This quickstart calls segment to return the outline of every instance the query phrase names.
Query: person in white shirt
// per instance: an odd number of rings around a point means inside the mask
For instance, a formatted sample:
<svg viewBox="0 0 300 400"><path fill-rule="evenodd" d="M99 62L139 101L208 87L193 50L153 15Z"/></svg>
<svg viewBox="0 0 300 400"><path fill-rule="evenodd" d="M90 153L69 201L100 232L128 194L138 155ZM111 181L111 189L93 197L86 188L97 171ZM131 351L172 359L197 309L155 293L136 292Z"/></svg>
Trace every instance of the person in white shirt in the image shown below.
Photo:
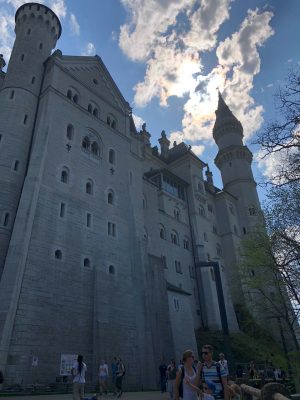
<svg viewBox="0 0 300 400"><path fill-rule="evenodd" d="M104 394L103 393L107 394L108 380L108 375L109 375L108 371L108 367L107 363L103 360L102 360L99 367L99 377L100 391L100 395Z"/></svg>
<svg viewBox="0 0 300 400"><path fill-rule="evenodd" d="M87 368L86 364L83 361L83 357L82 355L78 355L77 362L74 363L71 372L72 372L73 380L73 400L81 400L84 396L85 372L86 374Z"/></svg>
<svg viewBox="0 0 300 400"><path fill-rule="evenodd" d="M227 376L229 375L228 364L227 359L226 361L224 353L220 353L219 356L219 364L222 365L225 371Z"/></svg>

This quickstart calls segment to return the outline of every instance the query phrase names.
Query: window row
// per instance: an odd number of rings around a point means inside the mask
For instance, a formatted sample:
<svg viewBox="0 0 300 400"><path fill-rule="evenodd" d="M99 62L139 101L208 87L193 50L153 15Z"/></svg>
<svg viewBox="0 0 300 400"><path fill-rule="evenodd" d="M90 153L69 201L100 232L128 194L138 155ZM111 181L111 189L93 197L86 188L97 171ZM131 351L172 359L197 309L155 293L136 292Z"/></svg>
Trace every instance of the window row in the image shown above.
<svg viewBox="0 0 300 400"><path fill-rule="evenodd" d="M171 237L171 243L172 243L179 246L179 237L178 233L174 230L173 231L172 229L170 239ZM161 224L160 223L159 230L160 238L164 240L167 240L167 235L165 227ZM190 250L190 243L188 238L186 236L183 240L183 245L184 249Z"/></svg>
<svg viewBox="0 0 300 400"><path fill-rule="evenodd" d="M68 184L70 180L70 173L68 168L64 166L61 172L60 179L62 183ZM94 184L92 180L90 179L89 178L85 184L85 193L91 195L95 194L94 193ZM107 202L110 204L114 204L115 202L115 195L113 190L111 189L110 188L107 194Z"/></svg>
<svg viewBox="0 0 300 400"><path fill-rule="evenodd" d="M116 224L111 222L108 222L108 228L107 232L109 236L111 236L115 237L116 235ZM66 214L66 204L64 203L60 203L59 208L59 217L61 218L65 218ZM85 226L91 228L92 226L92 214L87 212L85 218ZM5 220L4 218L3 226L7 226L8 226L9 220L9 215L7 212L8 215ZM4 221L7 224L5 225L4 225Z"/></svg>
<svg viewBox="0 0 300 400"><path fill-rule="evenodd" d="M85 152L89 152L93 155L97 157L99 157L101 153L101 145L96 137L89 137L92 135L87 135L82 138L81 142L81 146L82 148ZM74 127L72 124L68 124L67 127L66 132L66 136L69 141L72 141L74 138ZM108 160L110 164L115 164L116 162L116 155L114 150L110 148L108 155Z"/></svg>
<svg viewBox="0 0 300 400"><path fill-rule="evenodd" d="M87 111L95 117L100 119L100 110L99 106L95 103L91 101L88 105L87 107ZM73 88L67 90L67 98L72 101L76 104L79 104L79 93ZM106 118L106 124L112 128L112 129L116 129L117 127L117 119L112 115L114 114L108 114Z"/></svg>
<svg viewBox="0 0 300 400"><path fill-rule="evenodd" d="M175 267L175 271L180 274L183 274L182 268L181 266L181 262L177 260L176 259L174 263ZM195 279L196 279L196 274L195 267L189 265L189 272L190 278ZM165 255L162 255L161 258L163 268L168 269L167 260Z"/></svg>
<svg viewBox="0 0 300 400"><path fill-rule="evenodd" d="M92 268L92 262L90 258L86 257L85 257L82 262L82 266L85 268ZM62 250L58 249L56 249L54 253L54 259L62 261L63 259L63 255ZM109 265L108 269L108 273L112 275L115 275L115 268L113 265Z"/></svg>

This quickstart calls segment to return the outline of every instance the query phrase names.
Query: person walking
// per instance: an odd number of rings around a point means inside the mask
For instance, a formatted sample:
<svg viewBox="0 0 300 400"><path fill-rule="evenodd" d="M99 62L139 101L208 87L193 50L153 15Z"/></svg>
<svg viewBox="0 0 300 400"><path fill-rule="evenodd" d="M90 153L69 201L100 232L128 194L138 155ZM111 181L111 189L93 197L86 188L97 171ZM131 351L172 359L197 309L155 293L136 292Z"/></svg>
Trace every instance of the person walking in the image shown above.
<svg viewBox="0 0 300 400"><path fill-rule="evenodd" d="M176 376L177 371L176 364L174 360L171 360L171 362L168 367L167 370L167 391L169 394L169 396L170 400L174 400L175 399L174 394L174 387Z"/></svg>
<svg viewBox="0 0 300 400"><path fill-rule="evenodd" d="M118 358L117 369L116 377L116 381L117 397L121 397L123 392L122 386L123 380L126 370L124 365L122 362L121 358Z"/></svg>
<svg viewBox="0 0 300 400"><path fill-rule="evenodd" d="M113 361L111 365L112 379L112 384L115 392L116 381L117 367L118 364L117 361L117 357L115 357L114 356Z"/></svg>
<svg viewBox="0 0 300 400"><path fill-rule="evenodd" d="M219 356L219 364L222 365L225 371L227 376L229 375L228 363L226 359L225 360L225 356L224 353L220 353Z"/></svg>
<svg viewBox="0 0 300 400"><path fill-rule="evenodd" d="M201 373L203 381L207 384L214 383L216 388L213 396L217 399L222 399L229 400L229 395L227 383L227 375L222 365L221 365L213 360L213 347L210 345L204 345L202 348L202 353L203 363L201 367Z"/></svg>
<svg viewBox="0 0 300 400"><path fill-rule="evenodd" d="M78 355L77 361L73 364L72 370L71 370L73 378L73 400L80 400L85 397L84 396L85 372L86 374L87 368L86 364L83 361L83 357L82 355Z"/></svg>
<svg viewBox="0 0 300 400"><path fill-rule="evenodd" d="M0 391L2 391L2 388L4 380L4 376L2 371L0 369Z"/></svg>
<svg viewBox="0 0 300 400"><path fill-rule="evenodd" d="M254 379L256 374L256 370L254 361L251 361L249 365L249 375L251 379Z"/></svg>
<svg viewBox="0 0 300 400"><path fill-rule="evenodd" d="M161 393L167 392L166 391L166 381L167 377L166 374L167 370L167 366L163 360L161 364L159 367L160 379L160 383Z"/></svg>
<svg viewBox="0 0 300 400"><path fill-rule="evenodd" d="M175 392L175 400L179 400L180 398L184 400L197 400L198 397L196 388L199 386L201 376L200 367L195 368L194 363L194 358L195 360L194 354L192 350L186 350L183 354L182 358L183 366L178 369L174 386Z"/></svg>
<svg viewBox="0 0 300 400"><path fill-rule="evenodd" d="M103 393L107 394L108 386L108 378L109 374L108 371L108 367L107 363L103 360L102 360L99 367L99 377L100 395L104 394Z"/></svg>

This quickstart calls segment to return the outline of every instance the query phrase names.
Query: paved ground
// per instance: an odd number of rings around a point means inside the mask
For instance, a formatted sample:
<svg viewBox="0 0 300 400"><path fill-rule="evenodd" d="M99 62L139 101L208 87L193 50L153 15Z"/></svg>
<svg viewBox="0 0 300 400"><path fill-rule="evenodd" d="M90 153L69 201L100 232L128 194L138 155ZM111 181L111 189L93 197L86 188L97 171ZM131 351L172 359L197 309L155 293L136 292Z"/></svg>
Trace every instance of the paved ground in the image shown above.
<svg viewBox="0 0 300 400"><path fill-rule="evenodd" d="M162 394L158 392L142 392L128 393L124 392L120 400L167 400L168 398L167 394ZM32 396L22 396L12 397L8 396L2 397L1 395L0 399L19 400L23 400L21 399L28 400L72 400L72 395L70 394L68 395L54 395ZM112 400L116 398L111 395L103 396L99 397L99 400ZM88 397L88 395L85 396Z"/></svg>

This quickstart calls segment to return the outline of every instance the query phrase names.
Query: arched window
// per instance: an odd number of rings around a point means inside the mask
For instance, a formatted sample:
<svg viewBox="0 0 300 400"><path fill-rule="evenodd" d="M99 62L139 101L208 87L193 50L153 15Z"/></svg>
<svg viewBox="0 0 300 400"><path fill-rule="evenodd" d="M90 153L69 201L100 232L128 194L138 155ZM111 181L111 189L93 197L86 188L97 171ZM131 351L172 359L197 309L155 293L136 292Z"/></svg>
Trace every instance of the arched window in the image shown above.
<svg viewBox="0 0 300 400"><path fill-rule="evenodd" d="M222 249L220 244L218 242L216 246L217 255L220 256L222 255Z"/></svg>
<svg viewBox="0 0 300 400"><path fill-rule="evenodd" d="M91 113L92 113L92 106L90 103L88 106L88 112Z"/></svg>
<svg viewBox="0 0 300 400"><path fill-rule="evenodd" d="M110 265L109 268L109 274L114 275L115 275L115 267L112 265Z"/></svg>
<svg viewBox="0 0 300 400"><path fill-rule="evenodd" d="M189 250L190 248L189 239L188 238L184 238L183 243L183 245L184 249Z"/></svg>
<svg viewBox="0 0 300 400"><path fill-rule="evenodd" d="M159 227L160 229L160 238L165 240L166 238L166 232L165 228L161 223Z"/></svg>
<svg viewBox="0 0 300 400"><path fill-rule="evenodd" d="M86 193L89 194L93 194L93 183L90 179L86 184Z"/></svg>
<svg viewBox="0 0 300 400"><path fill-rule="evenodd" d="M93 115L98 118L99 112L98 114L98 110L96 107L93 111Z"/></svg>
<svg viewBox="0 0 300 400"><path fill-rule="evenodd" d="M70 182L69 181L69 172L67 168L64 168L61 173L61 182L66 183Z"/></svg>
<svg viewBox="0 0 300 400"><path fill-rule="evenodd" d="M82 145L83 149L88 150L90 146L90 139L86 136L85 136L82 141Z"/></svg>
<svg viewBox="0 0 300 400"><path fill-rule="evenodd" d="M72 140L74 135L74 128L72 124L68 124L67 129L67 135L66 135L68 140Z"/></svg>
<svg viewBox="0 0 300 400"><path fill-rule="evenodd" d="M90 264L90 259L88 258L84 258L84 264L83 262L84 267L90 268L91 262Z"/></svg>
<svg viewBox="0 0 300 400"><path fill-rule="evenodd" d="M179 240L177 232L174 229L171 233L171 242L176 245L179 245Z"/></svg>
<svg viewBox="0 0 300 400"><path fill-rule="evenodd" d="M250 216L255 216L256 215L256 211L255 207L251 206L250 208L249 206L249 212Z"/></svg>
<svg viewBox="0 0 300 400"><path fill-rule="evenodd" d="M78 104L78 100L79 98L77 94L75 94L73 98L74 103L77 104Z"/></svg>
<svg viewBox="0 0 300 400"><path fill-rule="evenodd" d="M107 195L107 200L108 204L109 204L113 205L114 203L114 194L113 190L109 190L108 194Z"/></svg>
<svg viewBox="0 0 300 400"><path fill-rule="evenodd" d="M114 130L116 127L116 122L114 119L111 124L111 126Z"/></svg>
<svg viewBox="0 0 300 400"><path fill-rule="evenodd" d="M99 147L98 143L94 141L91 146L92 155L93 154L97 156L99 155Z"/></svg>
<svg viewBox="0 0 300 400"><path fill-rule="evenodd" d="M199 210L199 214L203 217L205 217L205 210L203 206L201 205L200 204Z"/></svg>
<svg viewBox="0 0 300 400"><path fill-rule="evenodd" d="M60 260L62 259L62 251L58 249L55 251L55 259Z"/></svg>
<svg viewBox="0 0 300 400"><path fill-rule="evenodd" d="M67 91L67 95L68 99L70 99L71 101L72 97L72 91L70 89Z"/></svg>
<svg viewBox="0 0 300 400"><path fill-rule="evenodd" d="M115 164L115 151L112 149L110 149L109 152L109 163L111 164Z"/></svg>

